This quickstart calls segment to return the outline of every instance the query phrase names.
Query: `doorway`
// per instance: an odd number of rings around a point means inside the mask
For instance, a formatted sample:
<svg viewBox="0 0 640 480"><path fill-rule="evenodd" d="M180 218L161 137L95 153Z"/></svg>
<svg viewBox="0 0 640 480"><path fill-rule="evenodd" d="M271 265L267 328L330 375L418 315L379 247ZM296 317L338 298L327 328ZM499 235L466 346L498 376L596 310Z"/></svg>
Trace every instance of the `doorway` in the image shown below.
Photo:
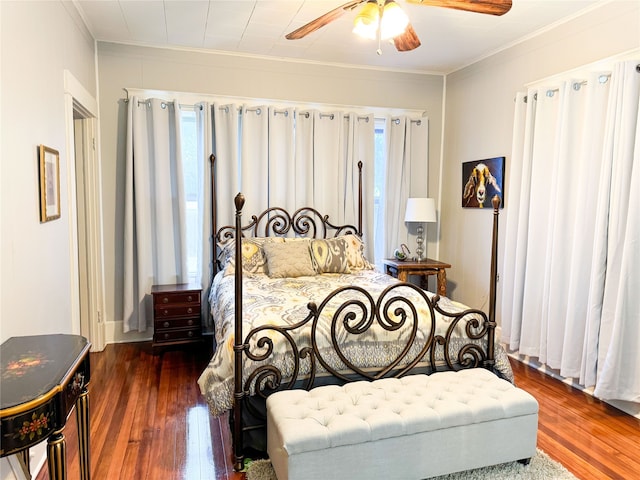
<svg viewBox="0 0 640 480"><path fill-rule="evenodd" d="M74 147L76 190L77 250L77 254L79 297L80 334L87 338L91 338L91 332L89 320L90 316L90 285L89 280L87 220L86 197L85 164L87 160L87 155L85 155L86 141L87 120L81 116L81 112L74 108L73 114L74 118Z"/></svg>
<svg viewBox="0 0 640 480"><path fill-rule="evenodd" d="M96 138L97 134L97 102L73 76L70 72L65 71L65 102L67 135L68 167L67 171L68 185L68 213L70 229L70 250L71 272L70 282L71 308L71 331L87 338L91 343L93 352L103 350L105 345L104 298L104 274L102 248L102 222L100 169Z"/></svg>

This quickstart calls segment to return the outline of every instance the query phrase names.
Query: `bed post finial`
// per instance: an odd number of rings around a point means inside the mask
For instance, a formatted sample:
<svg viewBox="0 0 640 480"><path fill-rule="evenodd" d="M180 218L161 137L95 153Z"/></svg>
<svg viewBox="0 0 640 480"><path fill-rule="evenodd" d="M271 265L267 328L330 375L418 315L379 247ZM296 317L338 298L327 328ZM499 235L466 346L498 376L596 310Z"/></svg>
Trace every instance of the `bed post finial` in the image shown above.
<svg viewBox="0 0 640 480"><path fill-rule="evenodd" d="M245 198L243 194L239 193L235 196L234 201L237 213L241 211L243 207L245 202Z"/></svg>
<svg viewBox="0 0 640 480"><path fill-rule="evenodd" d="M501 200L499 196L498 195L494 195L492 199L492 205L494 210L494 214L499 208L501 203Z"/></svg>

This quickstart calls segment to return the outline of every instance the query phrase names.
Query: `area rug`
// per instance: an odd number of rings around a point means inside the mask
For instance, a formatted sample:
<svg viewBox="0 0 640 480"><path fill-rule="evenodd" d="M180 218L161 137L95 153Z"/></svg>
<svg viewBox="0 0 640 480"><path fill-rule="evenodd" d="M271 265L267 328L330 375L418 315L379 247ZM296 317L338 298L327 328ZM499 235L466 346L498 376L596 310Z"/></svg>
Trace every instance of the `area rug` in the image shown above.
<svg viewBox="0 0 640 480"><path fill-rule="evenodd" d="M532 459L529 465L525 465L515 462L477 469L435 477L431 480L577 480L574 476L559 463L554 461L546 454L538 449L536 454ZM269 460L257 460L250 463L247 468L246 475L246 480L278 480Z"/></svg>

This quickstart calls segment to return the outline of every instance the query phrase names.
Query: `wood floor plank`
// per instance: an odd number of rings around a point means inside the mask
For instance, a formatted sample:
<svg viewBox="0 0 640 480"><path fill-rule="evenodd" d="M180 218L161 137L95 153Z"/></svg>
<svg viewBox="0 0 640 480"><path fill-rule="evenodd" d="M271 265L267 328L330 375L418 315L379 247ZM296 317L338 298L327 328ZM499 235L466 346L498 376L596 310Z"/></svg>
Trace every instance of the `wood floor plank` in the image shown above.
<svg viewBox="0 0 640 480"><path fill-rule="evenodd" d="M589 395L516 361L512 363L517 385L533 394L540 404L539 421L539 447L562 464L579 478L587 480L596 479L625 479L638 478L640 470L640 420L629 415Z"/></svg>
<svg viewBox="0 0 640 480"><path fill-rule="evenodd" d="M212 354L208 345L153 352L149 343L109 345L103 352L91 354L92 381L89 387L90 403L90 454L92 478L98 480L115 478L125 480L244 480L244 474L234 472L228 414L216 419L211 416L196 383ZM640 478L640 421L592 397L523 364L512 361L517 385L533 394L540 404L538 446L552 458L560 462L581 480ZM68 480L79 479L75 414L71 414L66 427ZM46 467L37 474L36 480L49 479Z"/></svg>

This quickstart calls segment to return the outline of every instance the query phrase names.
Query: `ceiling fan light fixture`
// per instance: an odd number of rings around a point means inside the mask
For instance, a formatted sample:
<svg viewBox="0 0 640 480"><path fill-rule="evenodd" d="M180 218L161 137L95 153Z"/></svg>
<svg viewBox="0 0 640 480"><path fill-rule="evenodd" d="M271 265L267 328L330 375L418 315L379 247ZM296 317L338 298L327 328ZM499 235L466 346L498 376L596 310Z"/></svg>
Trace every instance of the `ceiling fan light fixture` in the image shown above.
<svg viewBox="0 0 640 480"><path fill-rule="evenodd" d="M409 18L399 5L393 0L387 0L385 3L382 18L380 23L381 35L381 39L385 40L393 38L404 33L409 23Z"/></svg>
<svg viewBox="0 0 640 480"><path fill-rule="evenodd" d="M354 20L354 24L353 33L354 33L364 38L371 39L376 39L379 21L380 9L376 0L369 0L362 8Z"/></svg>

